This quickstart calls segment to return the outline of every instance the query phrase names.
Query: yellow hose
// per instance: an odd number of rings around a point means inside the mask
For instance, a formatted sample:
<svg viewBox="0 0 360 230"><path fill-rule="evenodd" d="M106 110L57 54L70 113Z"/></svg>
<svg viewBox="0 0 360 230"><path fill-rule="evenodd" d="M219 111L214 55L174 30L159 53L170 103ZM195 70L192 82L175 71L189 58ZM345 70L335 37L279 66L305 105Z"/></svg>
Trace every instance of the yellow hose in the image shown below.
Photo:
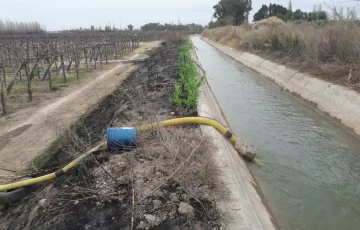
<svg viewBox="0 0 360 230"><path fill-rule="evenodd" d="M193 124L199 124L211 126L213 127L226 137L234 144L236 143L236 138L229 130L219 123L213 120L207 118L195 117L189 117L185 118L180 118L162 121L158 123L154 123L137 127L137 132L141 133L144 132L156 129L159 125L165 127L178 125ZM105 142L101 143L101 144L90 150L73 161L60 170L43 176L31 179L4 185L0 185L0 192L3 191L11 190L51 180L61 176L66 173L72 168L73 168L85 158L91 154L99 149L107 143Z"/></svg>
<svg viewBox="0 0 360 230"><path fill-rule="evenodd" d="M72 168L76 166L79 162L88 156L92 153L96 151L103 146L107 142L104 142L82 155L78 158L71 162L62 169L52 173L39 177L13 183L4 185L0 185L0 192L3 191L11 190L19 188L24 187L42 182L45 182L56 178L66 173Z"/></svg>
<svg viewBox="0 0 360 230"><path fill-rule="evenodd" d="M219 123L213 120L207 118L197 117L188 117L184 118L180 118L162 121L158 123L154 123L146 125L141 126L137 128L137 131L141 133L142 132L144 132L155 129L160 125L165 127L178 125L193 124L199 124L211 126L215 128L218 131L225 136L229 135L228 137L232 144L235 144L237 139L229 130Z"/></svg>

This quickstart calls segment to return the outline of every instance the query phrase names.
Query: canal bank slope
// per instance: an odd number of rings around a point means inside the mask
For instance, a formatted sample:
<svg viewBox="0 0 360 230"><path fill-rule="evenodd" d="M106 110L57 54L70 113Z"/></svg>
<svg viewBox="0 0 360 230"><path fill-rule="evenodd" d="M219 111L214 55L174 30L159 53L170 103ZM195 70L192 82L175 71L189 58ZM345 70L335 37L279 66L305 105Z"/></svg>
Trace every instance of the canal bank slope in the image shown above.
<svg viewBox="0 0 360 230"><path fill-rule="evenodd" d="M222 196L217 198L218 207L224 215L222 219L223 225L228 229L232 229L236 230L243 229L276 229L276 222L269 212L259 192L258 187L247 166L245 161L239 155L231 144L217 131L213 127L201 125L201 131L208 136L217 148L213 158L219 170L219 178ZM215 120L228 127L229 127L218 103L207 82L200 87L199 93L198 106L198 113L200 117L206 117ZM203 76L205 74L197 58L195 51L193 50L192 55L193 59L197 63L199 75Z"/></svg>
<svg viewBox="0 0 360 230"><path fill-rule="evenodd" d="M354 133L355 135L360 136L360 121L358 118L358 114L360 114L360 94L350 89L315 78L292 69L275 63L253 54L243 52L238 50L206 38L201 38L205 41L217 49L244 65L250 68L273 81L283 89L287 90L292 93L299 95L303 99L315 104L317 109L321 112L329 115L334 118L348 130Z"/></svg>

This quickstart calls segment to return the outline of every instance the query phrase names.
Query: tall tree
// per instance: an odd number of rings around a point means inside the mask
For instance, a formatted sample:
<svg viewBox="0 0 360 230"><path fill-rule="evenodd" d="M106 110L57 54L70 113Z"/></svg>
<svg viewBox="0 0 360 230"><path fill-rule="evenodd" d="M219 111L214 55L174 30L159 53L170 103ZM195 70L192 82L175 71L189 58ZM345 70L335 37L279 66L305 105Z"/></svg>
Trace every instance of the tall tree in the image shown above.
<svg viewBox="0 0 360 230"><path fill-rule="evenodd" d="M134 26L130 24L130 25L127 26L129 31L133 31Z"/></svg>
<svg viewBox="0 0 360 230"><path fill-rule="evenodd" d="M288 7L288 11L292 12L292 4L291 0L289 0Z"/></svg>
<svg viewBox="0 0 360 230"><path fill-rule="evenodd" d="M259 11L254 14L253 20L254 22L257 21L268 18L269 13L269 9L267 5L262 5L262 6L259 10Z"/></svg>
<svg viewBox="0 0 360 230"><path fill-rule="evenodd" d="M289 0L287 11L287 19L290 20L292 19L292 15L293 13L292 8L292 4L291 0Z"/></svg>
<svg viewBox="0 0 360 230"><path fill-rule="evenodd" d="M301 20L303 16L303 12L299 9L297 9L297 10L293 12L293 20Z"/></svg>
<svg viewBox="0 0 360 230"><path fill-rule="evenodd" d="M214 13L214 17L218 19L224 19L231 20L232 24L235 25L239 25L248 20L248 17L249 13L252 9L252 1L250 0L221 0L218 4L213 7L215 11Z"/></svg>
<svg viewBox="0 0 360 230"><path fill-rule="evenodd" d="M288 11L285 7L278 4L271 4L270 2L269 9L269 15L267 16L271 17L274 16L279 18L285 21L287 21L289 19L288 16Z"/></svg>

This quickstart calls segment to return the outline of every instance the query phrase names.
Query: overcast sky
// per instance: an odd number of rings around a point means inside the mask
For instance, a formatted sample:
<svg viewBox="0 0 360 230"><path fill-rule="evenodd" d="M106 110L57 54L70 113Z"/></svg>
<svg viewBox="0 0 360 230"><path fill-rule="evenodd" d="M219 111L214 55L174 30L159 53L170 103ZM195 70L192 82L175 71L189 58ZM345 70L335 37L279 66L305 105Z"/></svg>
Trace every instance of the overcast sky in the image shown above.
<svg viewBox="0 0 360 230"><path fill-rule="evenodd" d="M172 23L177 23L178 19L184 24L192 22L205 25L210 21L213 13L213 5L217 4L220 0L0 0L1 18L16 21L38 21L49 31L82 27L87 29L92 25L104 27L105 24L113 24L117 27L125 27L129 24L133 24L137 28L149 22ZM292 0L293 10L300 9L307 11L312 11L313 5L324 2L320 0ZM263 0L253 0L253 8L249 20L252 21L253 14L260 8L262 4L276 3L287 7L289 0L275 0L271 1ZM339 2L343 2L347 0L334 0ZM354 3L343 3L348 5Z"/></svg>

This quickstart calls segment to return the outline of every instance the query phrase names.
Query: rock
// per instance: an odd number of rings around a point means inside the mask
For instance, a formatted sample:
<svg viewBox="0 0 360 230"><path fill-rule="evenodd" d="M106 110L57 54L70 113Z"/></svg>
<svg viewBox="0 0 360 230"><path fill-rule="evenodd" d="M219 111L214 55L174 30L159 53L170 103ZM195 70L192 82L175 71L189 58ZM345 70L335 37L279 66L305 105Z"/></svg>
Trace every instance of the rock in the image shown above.
<svg viewBox="0 0 360 230"><path fill-rule="evenodd" d="M182 201L188 202L190 200L190 196L185 193L183 194L182 194L180 198L181 198Z"/></svg>
<svg viewBox="0 0 360 230"><path fill-rule="evenodd" d="M153 200L153 203L154 209L158 209L162 204L163 203L159 200Z"/></svg>
<svg viewBox="0 0 360 230"><path fill-rule="evenodd" d="M140 221L139 226L138 224L137 229L144 229L148 227L146 223L144 221Z"/></svg>
<svg viewBox="0 0 360 230"><path fill-rule="evenodd" d="M163 192L159 190L155 191L152 195L154 197L162 197L163 196Z"/></svg>
<svg viewBox="0 0 360 230"><path fill-rule="evenodd" d="M45 199L40 199L42 200L39 200L38 204L39 206L44 208L48 206L49 204L49 200Z"/></svg>
<svg viewBox="0 0 360 230"><path fill-rule="evenodd" d="M160 220L157 216L153 215L145 214L144 216L146 220L150 226L151 227L156 226L160 224Z"/></svg>
<svg viewBox="0 0 360 230"><path fill-rule="evenodd" d="M176 193L172 193L170 196L171 201L174 202L179 202L179 199Z"/></svg>
<svg viewBox="0 0 360 230"><path fill-rule="evenodd" d="M256 154L256 150L255 147L254 147L247 142L239 139L237 139L234 147L237 152L246 159L250 161L251 161L255 158Z"/></svg>
<svg viewBox="0 0 360 230"><path fill-rule="evenodd" d="M175 112L171 112L170 115L174 116L175 114Z"/></svg>
<svg viewBox="0 0 360 230"><path fill-rule="evenodd" d="M194 213L194 208L190 205L189 204L184 202L180 202L179 209L178 207L178 212L181 214L185 214L189 216L192 216Z"/></svg>
<svg viewBox="0 0 360 230"><path fill-rule="evenodd" d="M145 182L143 179L140 179L135 182L136 187L143 187Z"/></svg>
<svg viewBox="0 0 360 230"><path fill-rule="evenodd" d="M168 214L170 218L174 218L175 214L176 214L176 210L173 210Z"/></svg>

